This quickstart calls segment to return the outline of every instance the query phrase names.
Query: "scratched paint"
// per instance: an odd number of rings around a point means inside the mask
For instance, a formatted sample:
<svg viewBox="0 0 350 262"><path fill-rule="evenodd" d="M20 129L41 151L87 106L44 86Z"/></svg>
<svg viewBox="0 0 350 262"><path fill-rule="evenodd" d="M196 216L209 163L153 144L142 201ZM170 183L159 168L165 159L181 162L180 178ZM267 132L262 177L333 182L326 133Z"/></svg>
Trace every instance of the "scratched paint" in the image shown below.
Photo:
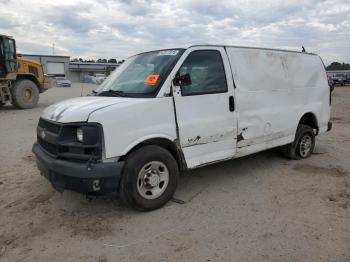
<svg viewBox="0 0 350 262"><path fill-rule="evenodd" d="M235 131L233 130L231 130L231 132L215 134L207 136L202 137L204 136L197 135L196 137L187 139L187 143L182 147L187 147L204 144L213 143L220 141L220 140L233 139L235 136L233 132Z"/></svg>

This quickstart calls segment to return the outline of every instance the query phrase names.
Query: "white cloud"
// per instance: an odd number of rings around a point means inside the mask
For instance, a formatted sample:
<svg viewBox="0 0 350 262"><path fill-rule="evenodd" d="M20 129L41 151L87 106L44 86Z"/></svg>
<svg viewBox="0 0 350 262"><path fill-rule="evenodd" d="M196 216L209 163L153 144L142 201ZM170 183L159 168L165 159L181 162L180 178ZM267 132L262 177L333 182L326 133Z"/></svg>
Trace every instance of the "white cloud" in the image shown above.
<svg viewBox="0 0 350 262"><path fill-rule="evenodd" d="M6 1L0 0L0 33L12 35L16 38L19 50L24 53L39 53L46 54L51 52L52 44L55 43L56 54L68 55L75 57L97 58L101 57L123 59L135 53L155 49L170 47L184 47L189 45L202 43L248 45L270 47L281 47L299 50L303 44L308 51L320 54L328 63L334 60L350 62L350 51L348 47L350 38L350 0L284 0L283 2L278 0L227 1L196 0L171 0L167 1L155 0L114 1L110 0L105 2L92 0L78 1L62 0L58 2L33 0L14 0Z"/></svg>

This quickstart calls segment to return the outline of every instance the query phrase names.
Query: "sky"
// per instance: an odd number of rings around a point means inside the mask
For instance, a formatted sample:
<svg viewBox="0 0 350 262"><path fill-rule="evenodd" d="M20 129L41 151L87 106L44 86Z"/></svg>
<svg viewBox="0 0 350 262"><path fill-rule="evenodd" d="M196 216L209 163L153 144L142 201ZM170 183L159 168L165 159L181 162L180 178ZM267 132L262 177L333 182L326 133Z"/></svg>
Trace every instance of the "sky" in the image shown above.
<svg viewBox="0 0 350 262"><path fill-rule="evenodd" d="M306 51L319 54L327 64L333 61L350 63L350 0L222 0L218 1L208 0L134 0L104 1L86 0L82 1L62 0L58 1L32 0L0 0L0 34L12 35L16 39L18 52L28 54L53 54L53 48L56 55L68 55L72 58L81 57L86 59L109 58L124 59L133 54L156 49L180 47L187 47L194 44L217 44L251 46L299 50L305 45Z"/></svg>

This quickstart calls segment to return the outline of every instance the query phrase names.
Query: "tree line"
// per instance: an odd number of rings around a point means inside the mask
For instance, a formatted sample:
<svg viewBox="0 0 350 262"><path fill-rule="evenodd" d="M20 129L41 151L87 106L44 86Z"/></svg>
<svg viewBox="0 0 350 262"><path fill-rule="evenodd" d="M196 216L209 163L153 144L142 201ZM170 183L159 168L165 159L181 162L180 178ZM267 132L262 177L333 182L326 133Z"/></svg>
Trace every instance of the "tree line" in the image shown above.
<svg viewBox="0 0 350 262"><path fill-rule="evenodd" d="M342 62L344 63L336 62L332 62L331 64L326 67L326 70L332 71L339 70L350 70L350 64L346 63Z"/></svg>
<svg viewBox="0 0 350 262"><path fill-rule="evenodd" d="M98 60L91 59L75 58L74 58L69 61L71 62L78 62L95 63L118 63L120 64L124 62L126 60L122 60L118 61L118 60L114 58L107 59L101 58L96 59Z"/></svg>

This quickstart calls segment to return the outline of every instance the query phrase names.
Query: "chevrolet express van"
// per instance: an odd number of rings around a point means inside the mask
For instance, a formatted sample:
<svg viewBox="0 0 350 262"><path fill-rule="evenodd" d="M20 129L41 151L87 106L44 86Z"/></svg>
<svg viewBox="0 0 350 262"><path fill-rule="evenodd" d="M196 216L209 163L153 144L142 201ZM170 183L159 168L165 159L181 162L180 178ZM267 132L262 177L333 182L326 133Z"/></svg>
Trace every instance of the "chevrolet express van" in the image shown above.
<svg viewBox="0 0 350 262"><path fill-rule="evenodd" d="M330 90L324 65L319 56L309 53L261 48L202 45L183 49L159 50L134 55L128 59L89 96L70 99L50 106L43 112L37 127L37 141L33 146L39 169L58 191L72 190L84 193L102 194L119 191L121 201L138 210L152 210L160 207L170 200L176 189L179 172L222 161L237 158L271 148L281 147L291 159L302 159L311 156L315 145L315 136L331 129L330 114Z"/></svg>

